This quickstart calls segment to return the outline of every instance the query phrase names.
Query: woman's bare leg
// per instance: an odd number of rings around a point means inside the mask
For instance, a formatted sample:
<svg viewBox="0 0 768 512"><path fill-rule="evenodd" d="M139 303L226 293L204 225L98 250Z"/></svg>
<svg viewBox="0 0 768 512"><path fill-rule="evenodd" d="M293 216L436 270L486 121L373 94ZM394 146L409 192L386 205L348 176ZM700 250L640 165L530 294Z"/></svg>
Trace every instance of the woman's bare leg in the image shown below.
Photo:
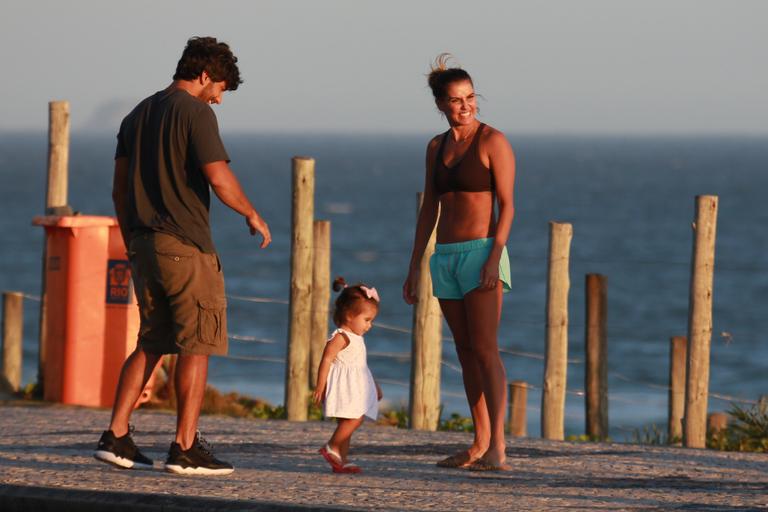
<svg viewBox="0 0 768 512"><path fill-rule="evenodd" d="M500 281L495 290L475 289L464 296L467 325L473 352L481 378L483 393L485 397L490 425L490 441L487 452L483 455L483 459L490 464L497 466L503 465L506 458L505 451L506 445L504 427L505 414L507 403L507 390L505 370L498 349L498 327L500 320L502 292L502 286Z"/></svg>
<svg viewBox="0 0 768 512"><path fill-rule="evenodd" d="M491 438L491 425L484 395L483 378L482 370L471 343L467 324L465 304L463 300L457 300L439 299L441 309L452 333L458 358L462 368L462 374L465 391L469 404L475 430L473 443L468 450L469 456L468 460L474 460L483 455L488 449Z"/></svg>

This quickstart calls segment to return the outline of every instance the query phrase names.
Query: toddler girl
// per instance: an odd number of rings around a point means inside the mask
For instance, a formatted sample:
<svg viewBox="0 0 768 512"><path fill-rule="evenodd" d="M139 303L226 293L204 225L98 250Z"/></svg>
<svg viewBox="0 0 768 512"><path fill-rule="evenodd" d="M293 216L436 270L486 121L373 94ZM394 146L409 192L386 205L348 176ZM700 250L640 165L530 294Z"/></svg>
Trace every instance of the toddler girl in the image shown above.
<svg viewBox="0 0 768 512"><path fill-rule="evenodd" d="M347 286L343 278L339 277L333 283L333 291L341 291L335 303L333 319L337 327L327 342L319 365L317 383L312 398L318 406L324 399L325 405L324 412L326 417L335 417L338 421L336 429L327 444L319 451L329 463L334 473L361 473L360 467L348 461L351 436L362 423L365 416L375 420L378 412L378 402L382 397L381 389L375 382L367 365L366 352L363 336L370 329L378 311L379 297L375 288L370 288L362 284Z"/></svg>

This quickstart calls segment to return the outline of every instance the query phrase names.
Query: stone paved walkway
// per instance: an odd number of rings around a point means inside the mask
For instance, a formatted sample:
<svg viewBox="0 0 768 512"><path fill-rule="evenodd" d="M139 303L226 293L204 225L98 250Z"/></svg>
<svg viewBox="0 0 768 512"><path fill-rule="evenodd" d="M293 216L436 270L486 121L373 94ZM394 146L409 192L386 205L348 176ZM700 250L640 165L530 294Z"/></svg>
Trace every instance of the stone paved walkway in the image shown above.
<svg viewBox="0 0 768 512"><path fill-rule="evenodd" d="M0 511L23 510L255 510L457 510L672 510L735 511L768 509L768 455L748 454L616 444L552 442L539 439L510 439L507 454L515 470L502 475L436 468L434 461L465 446L470 440L468 433L418 432L366 424L353 439L353 454L366 473L359 475L334 475L317 451L333 430L333 423L248 420L208 416L201 419L201 430L213 444L218 456L233 463L237 470L228 477L178 477L160 470L173 432L175 416L161 412L137 412L133 419L137 429L134 438L147 454L156 460L155 471L121 471L93 460L92 453L98 437L108 423L109 411L49 405L37 406L0 402Z"/></svg>

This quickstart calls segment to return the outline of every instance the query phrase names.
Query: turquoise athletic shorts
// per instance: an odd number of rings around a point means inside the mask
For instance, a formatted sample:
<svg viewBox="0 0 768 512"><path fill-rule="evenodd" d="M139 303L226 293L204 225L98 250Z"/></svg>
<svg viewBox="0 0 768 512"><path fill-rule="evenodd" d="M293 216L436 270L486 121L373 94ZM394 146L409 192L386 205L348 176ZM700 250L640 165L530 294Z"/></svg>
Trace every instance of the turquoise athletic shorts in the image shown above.
<svg viewBox="0 0 768 512"><path fill-rule="evenodd" d="M435 252L430 259L430 267L433 291L434 296L441 299L461 299L468 293L479 286L480 274L482 267L486 262L494 242L493 237L462 242L443 244L436 244ZM509 257L505 246L499 262L499 278L503 284L503 293L508 292L511 288Z"/></svg>

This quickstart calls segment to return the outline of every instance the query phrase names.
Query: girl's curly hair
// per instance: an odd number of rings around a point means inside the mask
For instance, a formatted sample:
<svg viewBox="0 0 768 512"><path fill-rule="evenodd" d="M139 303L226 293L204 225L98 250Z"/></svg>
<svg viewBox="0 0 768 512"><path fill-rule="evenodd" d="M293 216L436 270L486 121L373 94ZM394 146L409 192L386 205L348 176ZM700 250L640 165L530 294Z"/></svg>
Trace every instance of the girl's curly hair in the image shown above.
<svg viewBox="0 0 768 512"><path fill-rule="evenodd" d="M360 283L350 286L348 286L344 278L339 276L333 281L333 290L340 293L335 302L335 306L333 315L333 319L336 326L341 326L347 318L360 312L363 304L367 303L375 306L378 311L379 304L375 299L369 298L362 287L368 287L364 283Z"/></svg>

